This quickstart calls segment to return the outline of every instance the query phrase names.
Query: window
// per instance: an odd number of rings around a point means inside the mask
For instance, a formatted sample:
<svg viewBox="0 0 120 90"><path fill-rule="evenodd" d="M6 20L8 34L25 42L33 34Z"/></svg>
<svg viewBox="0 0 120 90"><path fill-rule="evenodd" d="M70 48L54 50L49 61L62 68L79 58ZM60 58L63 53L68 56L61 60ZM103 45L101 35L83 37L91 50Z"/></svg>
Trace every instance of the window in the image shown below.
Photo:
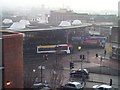
<svg viewBox="0 0 120 90"><path fill-rule="evenodd" d="M64 86L73 87L75 88L75 85L73 84L67 84Z"/></svg>

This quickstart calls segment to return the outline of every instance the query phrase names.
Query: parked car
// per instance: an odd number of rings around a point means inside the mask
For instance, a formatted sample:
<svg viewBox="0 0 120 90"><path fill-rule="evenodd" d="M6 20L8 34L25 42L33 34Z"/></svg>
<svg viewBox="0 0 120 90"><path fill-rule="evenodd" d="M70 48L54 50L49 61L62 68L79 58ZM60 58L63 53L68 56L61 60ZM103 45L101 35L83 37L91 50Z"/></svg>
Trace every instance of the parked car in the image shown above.
<svg viewBox="0 0 120 90"><path fill-rule="evenodd" d="M34 88L34 90L51 90L50 86L48 84L44 83L36 83L34 84L33 84L32 88Z"/></svg>
<svg viewBox="0 0 120 90"><path fill-rule="evenodd" d="M105 84L100 84L102 85L95 85L93 86L93 90L115 90L113 87Z"/></svg>
<svg viewBox="0 0 120 90"><path fill-rule="evenodd" d="M79 69L75 71L72 71L70 74L71 77L75 77L82 78L82 77L86 79L90 78L89 77L89 73L87 69Z"/></svg>
<svg viewBox="0 0 120 90"><path fill-rule="evenodd" d="M67 83L58 90L82 90L85 86L85 84L80 82L69 82Z"/></svg>

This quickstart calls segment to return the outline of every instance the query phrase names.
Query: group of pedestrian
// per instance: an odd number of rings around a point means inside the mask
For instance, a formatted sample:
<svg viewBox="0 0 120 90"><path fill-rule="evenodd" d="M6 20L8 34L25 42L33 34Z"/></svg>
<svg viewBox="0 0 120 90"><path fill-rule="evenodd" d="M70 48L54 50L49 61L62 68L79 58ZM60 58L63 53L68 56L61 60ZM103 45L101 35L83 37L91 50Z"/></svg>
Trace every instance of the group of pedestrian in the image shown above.
<svg viewBox="0 0 120 90"><path fill-rule="evenodd" d="M107 53L105 48L104 53L104 59L106 57L106 53ZM98 55L96 52L96 57L97 59Z"/></svg>
<svg viewBox="0 0 120 90"><path fill-rule="evenodd" d="M107 53L105 48L103 55L105 59L106 55L106 53ZM99 60L100 60L100 66L102 63L103 57L101 56ZM96 59L97 58L100 56L96 53L95 57L96 55Z"/></svg>

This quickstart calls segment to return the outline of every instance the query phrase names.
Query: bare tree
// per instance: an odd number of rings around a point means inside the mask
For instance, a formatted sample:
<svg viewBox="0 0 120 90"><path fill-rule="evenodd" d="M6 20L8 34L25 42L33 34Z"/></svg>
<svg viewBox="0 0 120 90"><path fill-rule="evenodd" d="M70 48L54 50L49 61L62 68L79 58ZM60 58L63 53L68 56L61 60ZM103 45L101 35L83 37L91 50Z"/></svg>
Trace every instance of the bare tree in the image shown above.
<svg viewBox="0 0 120 90"><path fill-rule="evenodd" d="M64 80L63 73L63 68L61 63L60 63L56 65L53 65L53 68L50 73L50 84L52 89L54 90L63 84L63 78Z"/></svg>
<svg viewBox="0 0 120 90"><path fill-rule="evenodd" d="M28 73L24 74L24 88L28 88L32 87L32 86L35 81L36 76L35 75L34 73Z"/></svg>

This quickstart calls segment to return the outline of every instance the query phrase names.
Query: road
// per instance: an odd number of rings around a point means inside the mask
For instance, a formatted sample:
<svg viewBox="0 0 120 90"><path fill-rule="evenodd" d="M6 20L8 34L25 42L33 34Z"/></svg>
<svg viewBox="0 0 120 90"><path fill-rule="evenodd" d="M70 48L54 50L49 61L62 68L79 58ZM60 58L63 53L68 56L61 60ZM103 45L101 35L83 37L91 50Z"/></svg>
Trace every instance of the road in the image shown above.
<svg viewBox="0 0 120 90"><path fill-rule="evenodd" d="M80 65L81 65L80 59L79 59L81 54L87 56L87 51L89 51L89 55L88 57L84 57L87 58L84 60L88 61L86 60L92 61L93 59L91 58L95 58L95 54L98 53L98 55L102 55L104 51L103 49L91 49L87 48L89 49L83 49L79 52L75 52L74 54L68 55L49 55L48 58L47 62L42 56L43 55L38 56L40 55L34 56L35 55L30 55L30 57L28 56L24 58L24 75L25 87L31 87L34 82L37 81L41 81L41 75L40 77L41 73L39 72L41 72L38 68L38 66L45 66L45 70L44 68L42 75L42 80L43 82L47 82L50 83L50 79L52 74L54 71L59 71L58 69L60 69L60 71L59 73L61 74L63 73L62 77L63 83L64 84L69 81L70 81L69 74L70 73L69 66L70 61L73 61L75 63L74 67L75 65L74 69L77 69L81 67ZM112 78L113 80L114 87L118 88L117 80L118 82L118 76L106 75L100 74L90 73L90 78L87 82L86 88L90 88L95 84L100 84L101 82L104 83L102 82L109 84L109 79ZM99 60L97 62L99 63L95 64L97 63L88 63L84 62L82 65L83 68L87 68L100 67ZM55 70L55 67L53 66L57 66L58 70ZM102 78L105 77L105 79ZM36 79L37 78L39 79Z"/></svg>

